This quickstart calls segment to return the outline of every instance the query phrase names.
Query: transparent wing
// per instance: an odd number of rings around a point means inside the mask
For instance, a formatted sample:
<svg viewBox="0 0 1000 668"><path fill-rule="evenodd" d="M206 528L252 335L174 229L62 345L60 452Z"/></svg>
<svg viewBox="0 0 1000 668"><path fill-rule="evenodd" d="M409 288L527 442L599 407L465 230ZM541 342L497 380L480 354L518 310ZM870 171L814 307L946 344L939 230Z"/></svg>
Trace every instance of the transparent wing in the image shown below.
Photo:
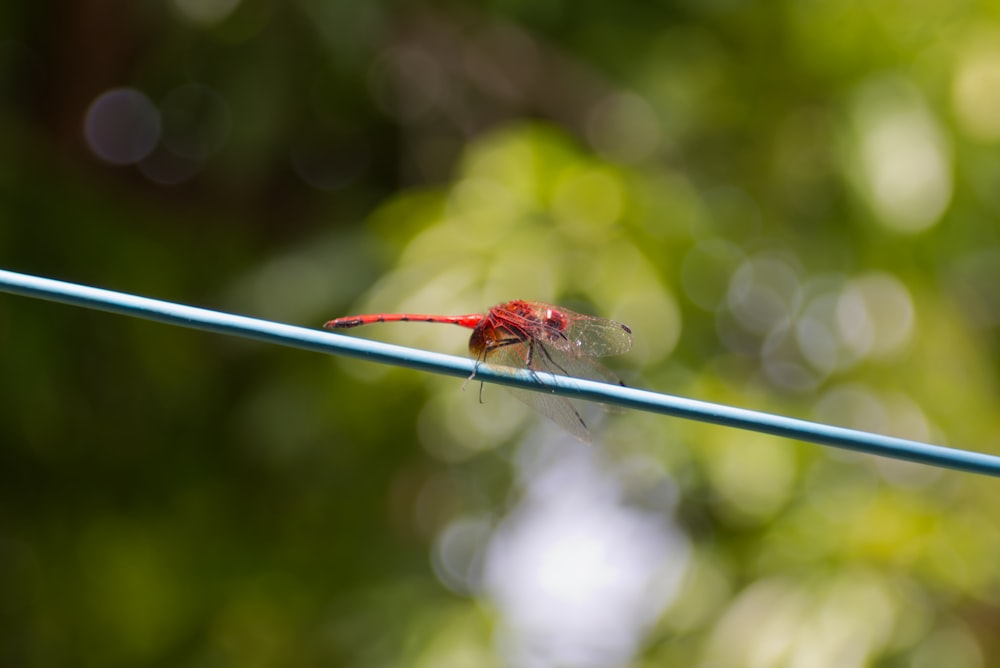
<svg viewBox="0 0 1000 668"><path fill-rule="evenodd" d="M628 327L621 323L611 320L578 314L566 314L571 316L566 333L568 338L572 341L581 354L594 357L601 357L625 354L630 350L632 342L632 332Z"/></svg>
<svg viewBox="0 0 1000 668"><path fill-rule="evenodd" d="M619 384L620 380L609 370L597 364L537 340L529 340L503 346L490 350L483 361L492 365L524 369ZM582 441L589 443L591 439L588 427L580 412L571 400L553 394L513 388L506 388L518 399L558 424Z"/></svg>

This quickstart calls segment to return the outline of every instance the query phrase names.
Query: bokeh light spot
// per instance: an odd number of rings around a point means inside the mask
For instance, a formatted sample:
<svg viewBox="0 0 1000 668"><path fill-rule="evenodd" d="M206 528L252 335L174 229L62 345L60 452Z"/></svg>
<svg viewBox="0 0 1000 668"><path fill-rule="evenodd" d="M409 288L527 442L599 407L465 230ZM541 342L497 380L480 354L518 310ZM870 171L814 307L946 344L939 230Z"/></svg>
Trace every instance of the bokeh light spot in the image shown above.
<svg viewBox="0 0 1000 668"><path fill-rule="evenodd" d="M873 81L862 87L856 101L854 117L861 186L879 222L895 231L913 233L924 231L938 222L950 201L952 193L951 147L941 127L910 83L893 78Z"/></svg>
<svg viewBox="0 0 1000 668"><path fill-rule="evenodd" d="M1000 139L1000 29L995 28L972 37L963 47L957 62L952 87L952 106L959 125L966 134L973 138L985 141L995 141Z"/></svg>
<svg viewBox="0 0 1000 668"><path fill-rule="evenodd" d="M898 352L911 340L916 325L915 310L909 291L899 280L885 273L871 273L851 281L844 290L837 308L839 329L845 341L861 356L870 355L877 358L885 358Z"/></svg>
<svg viewBox="0 0 1000 668"><path fill-rule="evenodd" d="M118 88L106 92L96 98L87 111L84 124L85 140L95 155L112 164L125 165L137 163L151 153L159 140L161 128L160 114L147 96L137 90L129 88Z"/></svg>
<svg viewBox="0 0 1000 668"><path fill-rule="evenodd" d="M787 321L796 305L799 278L797 268L780 255L763 253L746 260L732 277L728 297L728 304L734 316L747 331L764 335Z"/></svg>
<svg viewBox="0 0 1000 668"><path fill-rule="evenodd" d="M471 594L481 587L483 550L487 544L493 527L489 517L465 517L452 522L437 536L432 554L432 564L436 575L448 588L460 594Z"/></svg>
<svg viewBox="0 0 1000 668"><path fill-rule="evenodd" d="M857 383L846 383L835 387L826 392L815 405L814 410L817 419L826 423L879 433L886 433L889 420L887 411L879 395L865 385Z"/></svg>
<svg viewBox="0 0 1000 668"><path fill-rule="evenodd" d="M789 579L777 578L755 582L737 597L716 628L712 643L709 665L772 668L780 666L867 666L884 649L903 610L900 601L878 576L862 571L844 571L827 580L811 583L798 583Z"/></svg>

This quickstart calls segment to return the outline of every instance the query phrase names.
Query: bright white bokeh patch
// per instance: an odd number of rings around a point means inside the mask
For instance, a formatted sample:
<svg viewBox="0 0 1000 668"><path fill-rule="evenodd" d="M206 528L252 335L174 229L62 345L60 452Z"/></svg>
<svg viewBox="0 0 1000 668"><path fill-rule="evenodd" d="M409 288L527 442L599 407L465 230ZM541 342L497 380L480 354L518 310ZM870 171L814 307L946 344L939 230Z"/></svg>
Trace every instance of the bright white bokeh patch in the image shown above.
<svg viewBox="0 0 1000 668"><path fill-rule="evenodd" d="M891 77L871 81L861 88L855 100L853 114L855 165L850 167L877 220L886 227L900 232L917 233L932 227L940 220L950 201L953 189L950 141L919 93L907 80Z"/></svg>
<svg viewBox="0 0 1000 668"><path fill-rule="evenodd" d="M647 510L625 503L626 487L594 449L567 439L563 443L549 442L535 449L527 447L520 462L520 474L525 490L524 498L496 528L484 555L482 590L500 612L502 622L497 639L501 654L514 666L600 667L624 664L638 651L648 630L674 598L688 561L690 548L686 538L663 513L669 509ZM671 484L664 474L662 484Z"/></svg>

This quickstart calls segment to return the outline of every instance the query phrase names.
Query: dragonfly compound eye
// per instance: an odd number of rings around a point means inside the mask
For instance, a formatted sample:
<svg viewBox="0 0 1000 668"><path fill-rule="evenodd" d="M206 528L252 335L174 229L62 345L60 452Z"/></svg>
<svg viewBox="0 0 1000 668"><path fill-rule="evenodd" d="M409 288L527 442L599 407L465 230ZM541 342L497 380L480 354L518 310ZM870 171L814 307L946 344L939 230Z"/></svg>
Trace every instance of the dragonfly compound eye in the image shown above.
<svg viewBox="0 0 1000 668"><path fill-rule="evenodd" d="M545 316L543 322L545 326L561 331L565 330L568 325L568 321L566 315L560 311L550 309L545 312Z"/></svg>

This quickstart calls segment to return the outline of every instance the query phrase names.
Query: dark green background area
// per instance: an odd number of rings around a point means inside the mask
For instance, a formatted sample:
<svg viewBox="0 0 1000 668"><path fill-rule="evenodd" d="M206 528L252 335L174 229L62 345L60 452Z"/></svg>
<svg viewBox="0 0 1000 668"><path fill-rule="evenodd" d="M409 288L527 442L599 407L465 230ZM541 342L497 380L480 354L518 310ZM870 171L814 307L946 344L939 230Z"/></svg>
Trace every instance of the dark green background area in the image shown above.
<svg viewBox="0 0 1000 668"><path fill-rule="evenodd" d="M245 0L200 21L183 0L6 2L0 9L0 264L2 268L307 326L360 311L476 312L512 298L539 299L627 322L636 334L632 354L608 362L630 385L999 454L1000 291L1000 11L990 3L801 1L443 3ZM486 596L455 595L436 577L431 558L437 536L456 519L480 513L501 516L519 498L512 461L537 419L487 388L484 405L457 381L326 357L0 294L0 666L389 666L502 665L493 638L501 617ZM614 462L637 457L675 481L678 524L692 542L691 564L675 605L660 614L630 666L798 666L807 654L818 665L1000 667L1000 492L992 479L830 452L825 448L625 412L612 415L594 442ZM177 122L210 148L178 183L156 182L143 164L111 165L94 155L83 131L90 104L111 89L130 87L165 109L172 93L194 83L221 106ZM416 323L350 333L448 352L463 352L468 332ZM747 630L747 609L769 621Z"/></svg>

